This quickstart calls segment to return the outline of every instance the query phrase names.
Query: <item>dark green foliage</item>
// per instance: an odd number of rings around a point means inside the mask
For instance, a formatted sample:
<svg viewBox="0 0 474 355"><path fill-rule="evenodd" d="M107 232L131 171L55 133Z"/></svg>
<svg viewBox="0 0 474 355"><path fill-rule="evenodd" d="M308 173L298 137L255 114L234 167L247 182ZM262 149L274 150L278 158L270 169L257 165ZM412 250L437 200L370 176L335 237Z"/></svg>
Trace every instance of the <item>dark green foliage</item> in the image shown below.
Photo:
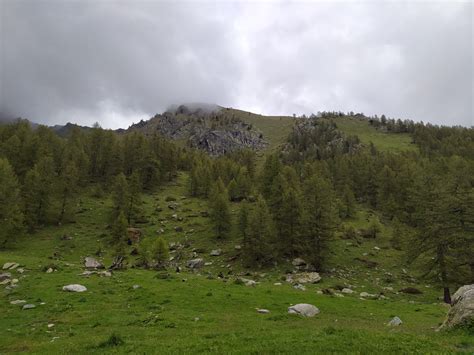
<svg viewBox="0 0 474 355"><path fill-rule="evenodd" d="M18 235L22 232L24 216L21 207L21 199L18 181L10 164L7 159L0 158L0 219L1 223L0 234L0 248L4 247L9 241L15 240Z"/></svg>
<svg viewBox="0 0 474 355"><path fill-rule="evenodd" d="M216 238L223 238L227 237L231 229L231 217L229 205L229 198L226 190L222 181L219 179L216 184L211 193L209 199L210 215Z"/></svg>
<svg viewBox="0 0 474 355"><path fill-rule="evenodd" d="M318 270L322 269L328 253L328 243L333 238L338 219L333 190L329 181L322 177L316 175L303 182L303 209L301 235L299 243L300 251L313 266Z"/></svg>
<svg viewBox="0 0 474 355"><path fill-rule="evenodd" d="M243 248L244 260L248 266L262 266L267 265L274 259L275 255L273 246L274 236L275 231L272 218L264 199L260 196L257 200L254 207L249 214L247 226L243 241Z"/></svg>

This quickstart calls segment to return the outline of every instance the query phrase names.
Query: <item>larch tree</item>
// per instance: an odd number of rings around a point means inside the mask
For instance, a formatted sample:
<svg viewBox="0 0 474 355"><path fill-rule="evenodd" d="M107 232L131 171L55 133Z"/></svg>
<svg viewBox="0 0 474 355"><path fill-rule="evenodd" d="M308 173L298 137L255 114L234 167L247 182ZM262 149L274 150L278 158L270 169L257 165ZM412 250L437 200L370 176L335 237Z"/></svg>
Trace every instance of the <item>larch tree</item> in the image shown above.
<svg viewBox="0 0 474 355"><path fill-rule="evenodd" d="M13 240L23 229L23 222L24 218L21 206L21 199L18 181L13 169L8 160L4 158L0 158L0 220L1 224L0 233L0 249L6 246L8 242Z"/></svg>

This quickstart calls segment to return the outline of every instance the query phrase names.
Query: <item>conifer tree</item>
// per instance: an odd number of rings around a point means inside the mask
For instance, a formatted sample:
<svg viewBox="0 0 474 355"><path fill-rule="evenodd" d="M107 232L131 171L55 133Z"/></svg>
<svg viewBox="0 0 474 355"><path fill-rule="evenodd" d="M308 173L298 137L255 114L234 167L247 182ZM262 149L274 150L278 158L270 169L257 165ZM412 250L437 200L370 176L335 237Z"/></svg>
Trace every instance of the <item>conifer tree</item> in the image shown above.
<svg viewBox="0 0 474 355"><path fill-rule="evenodd" d="M0 158L0 220L1 224L0 233L0 249L4 247L7 243L15 238L23 229L23 221L24 217L21 208L21 199L18 181L12 167L6 158Z"/></svg>
<svg viewBox="0 0 474 355"><path fill-rule="evenodd" d="M126 210L126 214L127 220L129 225L131 225L132 220L135 220L141 212L141 205L142 201L141 196L142 187L139 174L136 170L130 177L128 184L128 198Z"/></svg>
<svg viewBox="0 0 474 355"><path fill-rule="evenodd" d="M216 238L223 238L227 236L231 229L231 217L228 199L229 200L227 192L221 179L219 179L215 185L210 195L209 203L210 209L210 215Z"/></svg>
<svg viewBox="0 0 474 355"><path fill-rule="evenodd" d="M315 174L314 176L304 181L303 186L303 207L301 240L299 244L301 247L300 251L304 254L307 259L317 270L321 270L324 266L325 259L329 251L329 241L333 238L335 229L338 219L335 204L334 194L330 182L326 179Z"/></svg>
<svg viewBox="0 0 474 355"><path fill-rule="evenodd" d="M58 180L58 186L60 198L60 209L59 222L62 223L69 209L69 207L77 191L77 185L79 178L79 174L75 164L72 160L66 164L66 165L62 170Z"/></svg>
<svg viewBox="0 0 474 355"><path fill-rule="evenodd" d="M156 263L156 268L161 269L165 267L168 262L169 258L169 248L167 244L164 239L160 237L155 240L153 246L153 257Z"/></svg>
<svg viewBox="0 0 474 355"><path fill-rule="evenodd" d="M126 178L124 174L120 173L115 179L115 180L112 192L113 208L112 219L115 220L119 216L120 212L123 212L125 217L128 213L128 209L130 197L130 193L128 183Z"/></svg>
<svg viewBox="0 0 474 355"><path fill-rule="evenodd" d="M25 205L25 218L29 228L31 230L47 222L47 218L53 195L54 167L52 158L48 157L44 157L26 174L23 192Z"/></svg>
<svg viewBox="0 0 474 355"><path fill-rule="evenodd" d="M235 179L232 179L228 185L227 189L228 191L229 197L231 201L237 201L240 199L240 195L237 183Z"/></svg>
<svg viewBox="0 0 474 355"><path fill-rule="evenodd" d="M255 206L249 214L247 226L243 241L243 249L245 261L248 266L262 266L266 265L274 259L275 254L272 245L274 238L275 231L272 218L270 212L264 199L260 195L257 199Z"/></svg>

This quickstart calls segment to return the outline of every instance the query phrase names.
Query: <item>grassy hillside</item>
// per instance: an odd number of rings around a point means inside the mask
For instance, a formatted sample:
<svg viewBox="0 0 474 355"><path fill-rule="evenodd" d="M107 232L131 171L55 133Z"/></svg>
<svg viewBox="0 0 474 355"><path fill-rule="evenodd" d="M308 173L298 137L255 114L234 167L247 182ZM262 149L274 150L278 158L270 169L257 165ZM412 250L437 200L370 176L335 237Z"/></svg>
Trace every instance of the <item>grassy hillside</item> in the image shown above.
<svg viewBox="0 0 474 355"><path fill-rule="evenodd" d="M368 144L373 143L378 150L385 151L399 151L414 150L418 148L412 143L411 135L407 133L388 133L378 130L371 126L370 126L368 121L355 118L345 117L339 117L334 120L339 129L348 135L357 135L363 144Z"/></svg>
<svg viewBox="0 0 474 355"><path fill-rule="evenodd" d="M375 239L360 239L360 244L336 237L328 270L320 283L306 286L305 291L295 289L282 279L287 271L293 270L290 261L267 270L248 271L234 258L241 252L234 247L242 242L234 235L223 241L213 240L207 218L199 215L208 208L206 201L194 198L185 198L187 175L181 174L177 180L155 193L144 196L144 211L149 221L139 226L148 240L163 235L169 243L179 241L186 246L179 252L170 252L173 258L181 257L181 264L196 256L212 263L195 273L185 270L179 273L172 269L165 272L130 268L125 271L115 272L112 277L82 276L82 259L101 250L105 253L100 259L109 265L111 260L107 242L107 217L111 202L106 198L96 198L84 195L78 208L76 223L46 228L37 233L25 237L10 249L0 253L0 265L12 261L20 263L26 271L22 274L12 271L19 281L17 288L3 291L0 297L0 353L26 351L34 353L190 353L203 352L226 353L258 353L295 352L303 353L328 352L374 353L389 352L439 352L474 351L473 337L463 332L435 333L436 329L446 314L446 308L438 299L440 290L415 280L411 270L404 266L399 252L387 248L391 234L391 225L385 225L381 235ZM305 302L315 304L322 312L312 319L287 314L288 305ZM364 228L375 215L370 211L361 208L357 217L346 222L358 228ZM330 288L336 290L340 285L350 287L356 292L343 297L320 294L322 290ZM85 293L65 293L61 286L77 282L89 288ZM238 275L257 281L256 287L248 287L234 283ZM359 292L383 293L386 298L373 300L359 298ZM26 310L9 302L20 299L35 304L37 308ZM421 295L407 295L396 291L409 286L421 288ZM404 322L402 326L393 328L386 325L393 316L399 316ZM177 198L177 210L169 210L165 197ZM224 250L221 256L209 257L209 251L218 248ZM267 308L270 314L258 314L255 308ZM376 262L371 267L355 258ZM232 204L234 216L238 211L239 203ZM50 267L58 270L51 273L44 272ZM171 216L175 213L184 220L180 221ZM174 227L182 227L184 232L177 232Z"/></svg>
<svg viewBox="0 0 474 355"><path fill-rule="evenodd" d="M293 118L288 116L266 116L255 114L253 113L235 109L225 109L229 114L233 114L237 117L241 118L244 122L254 125L259 130L263 133L264 137L269 143L265 153L274 152L279 147L286 142L286 140L293 126Z"/></svg>

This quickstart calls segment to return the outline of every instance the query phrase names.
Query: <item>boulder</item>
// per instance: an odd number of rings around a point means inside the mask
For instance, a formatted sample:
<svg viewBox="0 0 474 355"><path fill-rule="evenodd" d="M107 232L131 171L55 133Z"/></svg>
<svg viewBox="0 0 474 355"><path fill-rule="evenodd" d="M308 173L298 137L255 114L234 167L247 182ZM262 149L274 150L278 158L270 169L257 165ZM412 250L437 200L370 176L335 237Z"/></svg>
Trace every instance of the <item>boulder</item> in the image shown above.
<svg viewBox="0 0 474 355"><path fill-rule="evenodd" d="M189 260L186 265L188 268L193 269L198 269L204 266L204 260L201 258L197 258L195 259Z"/></svg>
<svg viewBox="0 0 474 355"><path fill-rule="evenodd" d="M397 317L392 318L392 320L386 325L391 326L399 326L403 323L400 318L396 316Z"/></svg>
<svg viewBox="0 0 474 355"><path fill-rule="evenodd" d="M370 294L366 292L361 292L360 295L361 298L370 298L374 299L378 297L378 296L374 294Z"/></svg>
<svg viewBox="0 0 474 355"><path fill-rule="evenodd" d="M18 263L12 262L8 262L3 265L3 270L12 270L16 269L19 265Z"/></svg>
<svg viewBox="0 0 474 355"><path fill-rule="evenodd" d="M36 307L34 304L26 304L24 305L23 305L22 309L25 310L37 308Z"/></svg>
<svg viewBox="0 0 474 355"><path fill-rule="evenodd" d="M296 258L292 260L292 265L296 267L302 267L306 265L305 259L304 261L302 258Z"/></svg>
<svg viewBox="0 0 474 355"><path fill-rule="evenodd" d="M305 317L313 317L321 312L320 311L319 309L313 305L309 304L301 303L302 304L297 304L289 307L288 309L288 313L291 314L296 314L301 315Z"/></svg>
<svg viewBox="0 0 474 355"><path fill-rule="evenodd" d="M351 289L349 288L348 288L343 288L341 291L341 293L346 294L351 294L355 292Z"/></svg>
<svg viewBox="0 0 474 355"><path fill-rule="evenodd" d="M11 301L10 304L15 305L22 304L26 303L26 300L13 300L15 301Z"/></svg>
<svg viewBox="0 0 474 355"><path fill-rule="evenodd" d="M71 285L67 285L62 288L64 290L62 291L73 292L83 292L87 291L87 288L85 286L78 284L69 284Z"/></svg>
<svg viewBox="0 0 474 355"><path fill-rule="evenodd" d="M448 329L457 327L468 326L474 326L474 284L463 286L456 291L452 298L452 302L450 311L449 311L446 319L440 328L441 329Z"/></svg>
<svg viewBox="0 0 474 355"><path fill-rule="evenodd" d="M6 272L4 273L0 273L0 282L6 280L10 279L11 277L11 273Z"/></svg>
<svg viewBox="0 0 474 355"><path fill-rule="evenodd" d="M287 275L291 277L287 277L287 281L290 280L289 282L294 282L303 284L306 283L316 283L320 281L321 280L321 276L316 272L302 272L304 273L300 273L293 275Z"/></svg>
<svg viewBox="0 0 474 355"><path fill-rule="evenodd" d="M89 269L100 269L104 268L104 265L94 258L92 257L86 257L84 262L84 266Z"/></svg>
<svg viewBox="0 0 474 355"><path fill-rule="evenodd" d="M294 285L293 288L298 290L305 291L306 291L306 287L301 284L298 284L298 283Z"/></svg>
<svg viewBox="0 0 474 355"><path fill-rule="evenodd" d="M250 287L255 287L257 283L256 282L256 281L249 279L244 278L240 278L241 282L243 282L244 285Z"/></svg>
<svg viewBox="0 0 474 355"><path fill-rule="evenodd" d="M222 250L220 249L215 249L217 250L213 250L210 252L210 256L220 256L222 254Z"/></svg>

